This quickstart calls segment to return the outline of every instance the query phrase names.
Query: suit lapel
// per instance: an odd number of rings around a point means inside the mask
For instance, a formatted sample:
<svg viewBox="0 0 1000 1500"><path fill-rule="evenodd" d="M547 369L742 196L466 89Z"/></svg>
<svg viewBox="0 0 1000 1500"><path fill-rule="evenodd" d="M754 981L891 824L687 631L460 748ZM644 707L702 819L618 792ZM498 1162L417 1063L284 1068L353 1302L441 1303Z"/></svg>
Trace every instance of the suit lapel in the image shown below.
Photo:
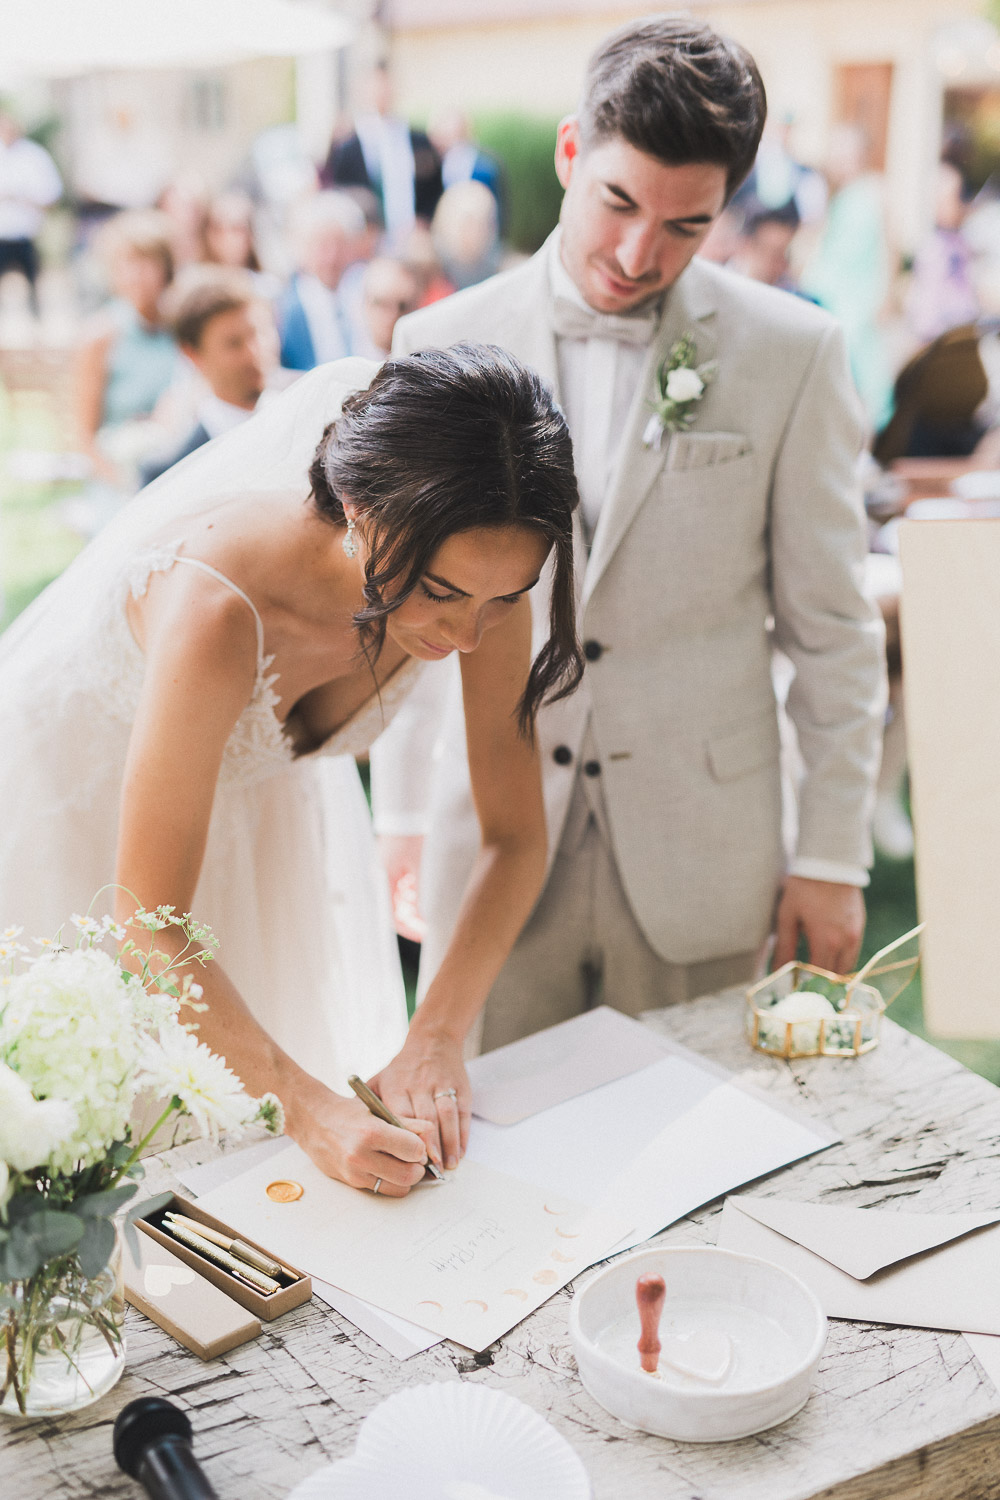
<svg viewBox="0 0 1000 1500"><path fill-rule="evenodd" d="M596 585L666 462L670 443L666 433L659 449L645 446L641 440L651 414L650 401L654 392L656 371L674 343L687 331L694 333L698 365L715 357L714 303L696 258L669 292L660 324L651 342L628 417L612 479L597 526L584 580L583 603L586 607Z"/></svg>

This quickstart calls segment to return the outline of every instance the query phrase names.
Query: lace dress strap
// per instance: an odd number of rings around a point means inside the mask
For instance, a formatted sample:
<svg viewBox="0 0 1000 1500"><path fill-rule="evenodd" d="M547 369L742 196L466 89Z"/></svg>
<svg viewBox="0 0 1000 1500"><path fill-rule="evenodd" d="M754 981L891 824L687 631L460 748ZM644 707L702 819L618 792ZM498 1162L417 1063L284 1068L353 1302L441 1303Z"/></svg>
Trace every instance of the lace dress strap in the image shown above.
<svg viewBox="0 0 1000 1500"><path fill-rule="evenodd" d="M258 675L262 674L267 665L264 652L264 630L262 620L256 607L248 595L228 577L211 565L199 559L180 554L175 557L175 562L194 566L209 574L225 585L245 601L252 612L255 620L257 643L257 659Z"/></svg>

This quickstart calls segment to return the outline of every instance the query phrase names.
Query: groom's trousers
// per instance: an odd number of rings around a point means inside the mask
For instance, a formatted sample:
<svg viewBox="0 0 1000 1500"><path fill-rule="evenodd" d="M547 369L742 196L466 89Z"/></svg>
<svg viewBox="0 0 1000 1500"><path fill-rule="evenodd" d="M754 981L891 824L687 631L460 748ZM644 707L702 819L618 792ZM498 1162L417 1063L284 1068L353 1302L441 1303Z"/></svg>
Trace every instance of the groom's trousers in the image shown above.
<svg viewBox="0 0 1000 1500"><path fill-rule="evenodd" d="M486 1051L562 1021L602 1003L632 1015L752 980L759 955L755 952L740 953L690 965L670 964L654 951L636 921L623 888L611 842L599 787L587 784L579 773L570 808L545 888L489 996L483 1015L481 1050Z"/></svg>

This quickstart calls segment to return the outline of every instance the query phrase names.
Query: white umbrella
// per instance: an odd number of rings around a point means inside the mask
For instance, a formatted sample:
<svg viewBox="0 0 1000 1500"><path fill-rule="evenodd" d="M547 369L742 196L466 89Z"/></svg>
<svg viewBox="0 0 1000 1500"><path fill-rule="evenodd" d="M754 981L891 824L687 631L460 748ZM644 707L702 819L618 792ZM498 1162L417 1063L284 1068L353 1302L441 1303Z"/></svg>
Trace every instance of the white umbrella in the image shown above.
<svg viewBox="0 0 1000 1500"><path fill-rule="evenodd" d="M354 26L342 15L291 0L0 0L0 69L6 76L63 77L103 70L218 66L260 56L293 56L339 48L351 40Z"/></svg>

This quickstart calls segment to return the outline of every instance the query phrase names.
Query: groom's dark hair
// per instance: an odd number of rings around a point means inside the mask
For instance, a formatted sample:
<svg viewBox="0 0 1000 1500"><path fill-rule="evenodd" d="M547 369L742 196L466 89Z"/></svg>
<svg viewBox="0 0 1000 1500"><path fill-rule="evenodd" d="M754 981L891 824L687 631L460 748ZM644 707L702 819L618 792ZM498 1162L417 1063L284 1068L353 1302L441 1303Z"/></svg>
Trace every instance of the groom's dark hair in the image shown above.
<svg viewBox="0 0 1000 1500"><path fill-rule="evenodd" d="M670 166L707 162L725 168L729 198L752 168L766 117L766 93L754 59L744 47L686 16L656 15L626 24L608 37L590 60L578 115L584 147L615 136Z"/></svg>
<svg viewBox="0 0 1000 1500"><path fill-rule="evenodd" d="M539 705L571 694L582 677L583 660L576 629L573 517L578 498L570 437L562 412L537 374L498 346L465 343L446 350L434 349L385 362L368 387L345 399L340 417L325 430L309 474L318 513L337 526L346 524L342 500L346 496L357 505L366 535L365 607L354 616L364 651L372 667L384 643L387 617L418 589L435 553L450 536L478 528L500 532L517 526L537 531L551 547L550 634L532 665L518 711L520 730L530 738Z"/></svg>

